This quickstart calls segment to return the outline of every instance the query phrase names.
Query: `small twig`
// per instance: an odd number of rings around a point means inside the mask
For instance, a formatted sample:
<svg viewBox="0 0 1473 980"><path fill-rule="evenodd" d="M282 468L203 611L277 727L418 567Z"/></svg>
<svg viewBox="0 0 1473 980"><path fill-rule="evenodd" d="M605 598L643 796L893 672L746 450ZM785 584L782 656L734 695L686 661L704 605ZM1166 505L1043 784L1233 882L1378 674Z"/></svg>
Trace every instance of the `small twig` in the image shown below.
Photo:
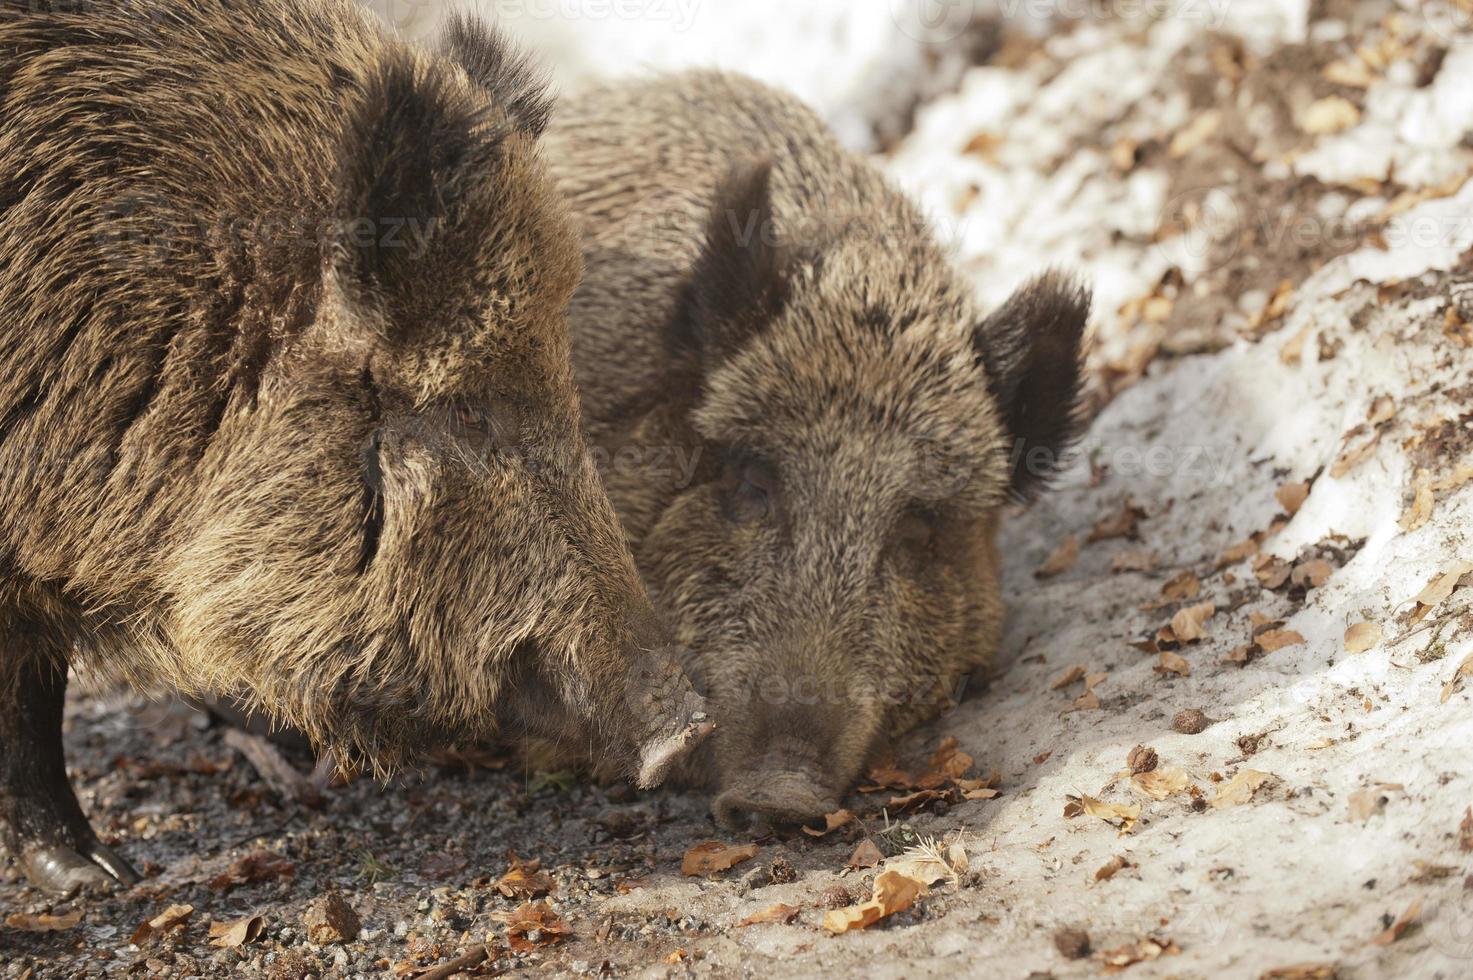
<svg viewBox="0 0 1473 980"><path fill-rule="evenodd" d="M447 980L458 973L468 971L486 961L488 957L488 952L485 945L478 945L470 949L463 955L418 975L419 980Z"/></svg>
<svg viewBox="0 0 1473 980"><path fill-rule="evenodd" d="M284 798L312 807L320 807L324 802L323 793L313 779L304 776L290 764L273 744L265 738L232 728L224 732L223 741L227 746L236 750L244 757L271 788Z"/></svg>

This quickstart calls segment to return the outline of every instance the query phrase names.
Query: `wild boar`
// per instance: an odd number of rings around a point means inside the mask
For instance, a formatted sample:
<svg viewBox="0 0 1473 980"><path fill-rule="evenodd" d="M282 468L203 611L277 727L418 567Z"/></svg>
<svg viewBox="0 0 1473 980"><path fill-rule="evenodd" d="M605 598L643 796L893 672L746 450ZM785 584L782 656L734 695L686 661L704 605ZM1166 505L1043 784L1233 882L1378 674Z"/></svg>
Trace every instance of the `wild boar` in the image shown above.
<svg viewBox="0 0 1473 980"><path fill-rule="evenodd" d="M916 208L864 158L841 147L815 115L793 98L738 75L698 72L608 85L560 104L549 130L547 159L580 224L587 272L571 309L574 352L589 435L609 463L604 476L651 594L693 656L687 668L710 701L717 732L682 774L715 788L714 811L725 822L807 820L831 810L886 737L933 715L996 650L1003 616L994 532L1003 507L1044 487L1075 433L1081 389L1081 345L1091 305L1088 292L1062 273L1045 273L986 316ZM686 482L660 460L697 460Z"/></svg>
<svg viewBox="0 0 1473 980"><path fill-rule="evenodd" d="M0 2L0 769L4 842L34 883L61 892L138 878L90 829L64 772L60 725L69 663L140 688L242 696L249 708L301 730L345 765L387 773L435 745L525 730L603 747L647 784L658 781L703 717L642 586L581 431L565 317L582 268L575 234L538 149L550 103L524 61L494 33L470 21L455 24L439 53L420 52L387 35L350 0L88 0Z"/></svg>

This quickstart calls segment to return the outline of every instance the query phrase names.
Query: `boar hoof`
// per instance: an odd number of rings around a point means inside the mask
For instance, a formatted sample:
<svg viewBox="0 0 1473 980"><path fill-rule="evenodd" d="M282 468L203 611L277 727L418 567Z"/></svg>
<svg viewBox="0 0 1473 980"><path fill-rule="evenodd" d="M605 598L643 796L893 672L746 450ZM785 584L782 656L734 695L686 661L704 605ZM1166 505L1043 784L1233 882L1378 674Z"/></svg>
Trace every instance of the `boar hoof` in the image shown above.
<svg viewBox="0 0 1473 980"><path fill-rule="evenodd" d="M130 887L142 879L128 862L106 846L94 841L86 850L85 856L69 846L54 844L40 844L24 849L19 864L32 884L44 891L66 898L74 897L78 892L110 892L120 886Z"/></svg>
<svg viewBox="0 0 1473 980"><path fill-rule="evenodd" d="M687 694L677 720L672 728L646 742L640 754L637 783L640 788L647 789L655 787L662 783L675 763L714 731L715 725L705 713L705 700L692 692Z"/></svg>

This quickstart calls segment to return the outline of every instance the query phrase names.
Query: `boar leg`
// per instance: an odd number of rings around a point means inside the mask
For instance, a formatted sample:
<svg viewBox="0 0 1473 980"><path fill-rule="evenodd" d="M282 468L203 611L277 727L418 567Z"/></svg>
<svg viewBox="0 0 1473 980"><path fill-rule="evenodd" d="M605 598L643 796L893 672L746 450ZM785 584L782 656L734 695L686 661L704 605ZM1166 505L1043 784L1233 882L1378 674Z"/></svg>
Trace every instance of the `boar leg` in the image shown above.
<svg viewBox="0 0 1473 980"><path fill-rule="evenodd" d="M81 889L110 888L118 884L130 886L141 879L128 863L99 841L86 818L69 782L63 757L62 718L67 679L65 666L34 656L32 651L7 651L13 656L20 652L20 660L7 671L9 683L0 689L0 815L5 843L32 884L46 891L69 896Z"/></svg>

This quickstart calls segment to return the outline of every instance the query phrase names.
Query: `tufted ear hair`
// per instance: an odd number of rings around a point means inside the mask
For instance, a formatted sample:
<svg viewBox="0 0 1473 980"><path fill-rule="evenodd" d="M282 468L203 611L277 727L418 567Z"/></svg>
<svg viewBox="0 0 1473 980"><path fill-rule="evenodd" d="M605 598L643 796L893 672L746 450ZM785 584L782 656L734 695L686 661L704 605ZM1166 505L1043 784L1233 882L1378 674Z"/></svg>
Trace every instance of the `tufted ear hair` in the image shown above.
<svg viewBox="0 0 1473 980"><path fill-rule="evenodd" d="M1057 471L1064 451L1075 441L1082 427L1081 400L1083 380L1082 345L1091 307L1091 292L1071 276L1051 271L1024 285L976 329L972 340L979 359L986 369L990 393L1011 436L1012 492L1026 501L1044 490Z"/></svg>
<svg viewBox="0 0 1473 980"><path fill-rule="evenodd" d="M734 353L782 312L790 294L787 250L777 241L771 189L773 161L762 159L736 167L718 189L710 211L702 251L691 272L668 339L673 350L694 356L706 367Z"/></svg>
<svg viewBox="0 0 1473 980"><path fill-rule="evenodd" d="M471 285L447 281L457 266L445 257L474 242L495 219L488 206L495 196L492 186L507 131L488 118L485 105L458 89L438 66L417 61L408 51L389 55L364 84L362 99L349 119L339 148L336 230L332 258L340 287L362 310L374 313L387 339L405 343L418 324L434 315L436 306Z"/></svg>
<svg viewBox="0 0 1473 980"><path fill-rule="evenodd" d="M464 69L471 79L489 91L504 107L514 126L534 138L540 137L548 126L554 103L549 93L546 75L526 53L519 52L503 32L468 14L458 13L451 17L442 32L441 52Z"/></svg>

